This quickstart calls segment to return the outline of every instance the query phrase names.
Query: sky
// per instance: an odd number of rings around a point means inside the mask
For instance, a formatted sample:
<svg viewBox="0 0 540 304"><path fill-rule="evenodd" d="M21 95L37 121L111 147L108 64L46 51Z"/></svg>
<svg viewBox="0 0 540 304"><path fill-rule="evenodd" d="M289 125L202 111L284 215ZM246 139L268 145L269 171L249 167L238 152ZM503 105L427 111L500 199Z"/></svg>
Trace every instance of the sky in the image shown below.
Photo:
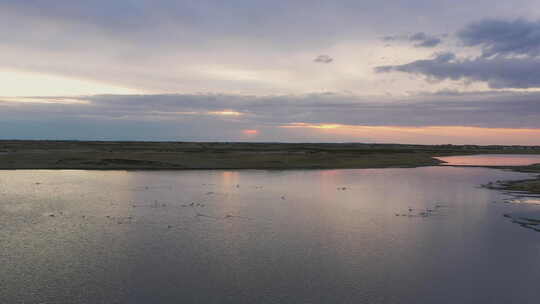
<svg viewBox="0 0 540 304"><path fill-rule="evenodd" d="M270 1L246 0L119 0L115 1L37 0L0 0L0 139L155 140L198 141L331 142L540 145L540 3L530 0L498 1L431 0L357 1L278 0Z"/></svg>

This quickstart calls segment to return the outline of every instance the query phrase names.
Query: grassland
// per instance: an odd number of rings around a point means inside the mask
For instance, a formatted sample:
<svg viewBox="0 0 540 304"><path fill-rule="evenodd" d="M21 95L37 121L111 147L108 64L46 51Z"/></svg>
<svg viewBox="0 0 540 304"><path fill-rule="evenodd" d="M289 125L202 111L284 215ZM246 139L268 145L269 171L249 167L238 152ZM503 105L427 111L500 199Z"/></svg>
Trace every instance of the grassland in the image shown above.
<svg viewBox="0 0 540 304"><path fill-rule="evenodd" d="M100 170L113 169L171 169L175 170L184 169L310 169L355 168L410 167L437 165L440 161L432 157L439 156L496 153L540 153L540 147L468 146L438 145L363 144L357 143L332 144L328 143L230 143L192 142L125 142L95 141L35 141L5 140L0 142L0 169L96 169Z"/></svg>

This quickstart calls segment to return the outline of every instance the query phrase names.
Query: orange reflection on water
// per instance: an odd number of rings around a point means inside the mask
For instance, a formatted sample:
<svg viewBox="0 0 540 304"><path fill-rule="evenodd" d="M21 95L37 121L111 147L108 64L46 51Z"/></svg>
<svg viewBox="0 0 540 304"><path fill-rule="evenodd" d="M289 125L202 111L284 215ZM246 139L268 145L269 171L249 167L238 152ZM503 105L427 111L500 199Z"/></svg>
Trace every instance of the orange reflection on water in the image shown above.
<svg viewBox="0 0 540 304"><path fill-rule="evenodd" d="M220 186L222 187L222 191L228 192L232 187L240 186L239 185L239 181L240 177L238 171L223 171L221 174L221 181Z"/></svg>
<svg viewBox="0 0 540 304"><path fill-rule="evenodd" d="M515 166L528 165L536 163L540 163L540 155L506 155L501 154L497 155L480 155L458 156L442 157L438 157L438 159L445 161L447 165L455 165L478 166Z"/></svg>

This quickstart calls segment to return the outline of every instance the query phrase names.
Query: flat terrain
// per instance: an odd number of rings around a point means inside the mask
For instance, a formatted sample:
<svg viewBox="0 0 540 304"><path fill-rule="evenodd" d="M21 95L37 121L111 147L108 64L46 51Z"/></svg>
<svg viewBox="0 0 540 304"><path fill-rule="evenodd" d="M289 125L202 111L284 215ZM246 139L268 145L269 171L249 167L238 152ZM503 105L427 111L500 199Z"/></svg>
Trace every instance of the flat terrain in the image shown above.
<svg viewBox="0 0 540 304"><path fill-rule="evenodd" d="M102 170L115 169L288 169L362 168L409 167L436 165L442 162L432 157L439 156L496 153L540 154L540 147L492 146L419 145L369 144L346 143L340 144L318 143L214 143L192 142L132 142L32 141L0 141L0 169L97 169Z"/></svg>

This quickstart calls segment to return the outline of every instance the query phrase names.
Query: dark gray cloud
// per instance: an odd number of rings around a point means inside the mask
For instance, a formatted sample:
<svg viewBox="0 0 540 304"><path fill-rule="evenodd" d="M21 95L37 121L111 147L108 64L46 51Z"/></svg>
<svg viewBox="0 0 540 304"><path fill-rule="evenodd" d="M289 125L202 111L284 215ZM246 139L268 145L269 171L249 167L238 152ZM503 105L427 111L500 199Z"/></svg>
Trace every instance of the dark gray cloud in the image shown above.
<svg viewBox="0 0 540 304"><path fill-rule="evenodd" d="M333 58L328 55L319 55L312 61L319 63L323 63L327 64L332 62L333 60Z"/></svg>
<svg viewBox="0 0 540 304"><path fill-rule="evenodd" d="M422 47L431 48L436 46L442 43L442 39L434 35L430 35L423 32L418 32L411 35L401 35L387 36L383 37L383 41L389 42L394 41L405 41L412 42L415 47Z"/></svg>
<svg viewBox="0 0 540 304"><path fill-rule="evenodd" d="M384 73L395 71L427 76L428 80L443 80L447 79L486 82L490 88L518 88L523 89L540 87L540 22L520 19L510 21L506 20L489 19L470 24L458 32L457 37L465 47L479 47L481 51L481 56L474 57L458 58L451 53L436 54L433 59L417 60L406 64L382 66L375 68L375 72ZM423 39L423 35L419 32L418 39Z"/></svg>
<svg viewBox="0 0 540 304"><path fill-rule="evenodd" d="M415 47L434 47L440 44L443 41L439 38L434 36L428 35L423 32L419 32L415 34L414 34L409 37L409 40L415 42Z"/></svg>
<svg viewBox="0 0 540 304"><path fill-rule="evenodd" d="M482 57L518 55L535 56L540 55L540 21L530 21L522 19L512 20L487 19L470 24L458 32L457 36L465 46L473 47L477 46L482 48Z"/></svg>
<svg viewBox="0 0 540 304"><path fill-rule="evenodd" d="M540 87L540 58L511 58L497 57L489 59L481 57L468 59L456 59L455 55L451 53L445 53L439 54L432 59L418 60L407 64L399 65L381 66L376 68L376 72L382 73L396 71L426 76L431 80L443 80L447 79L456 80L478 81L485 82L492 88L498 89L505 88L535 88Z"/></svg>
<svg viewBox="0 0 540 304"><path fill-rule="evenodd" d="M455 58L455 54L448 52L434 54L435 55L433 59L419 60L406 64L402 65L396 65L380 66L375 68L376 73L386 73L395 71L411 73L416 74L422 74L434 77L438 79L443 79L449 77L446 69L448 65L453 64L452 60L456 59ZM462 77L461 74L458 79Z"/></svg>

